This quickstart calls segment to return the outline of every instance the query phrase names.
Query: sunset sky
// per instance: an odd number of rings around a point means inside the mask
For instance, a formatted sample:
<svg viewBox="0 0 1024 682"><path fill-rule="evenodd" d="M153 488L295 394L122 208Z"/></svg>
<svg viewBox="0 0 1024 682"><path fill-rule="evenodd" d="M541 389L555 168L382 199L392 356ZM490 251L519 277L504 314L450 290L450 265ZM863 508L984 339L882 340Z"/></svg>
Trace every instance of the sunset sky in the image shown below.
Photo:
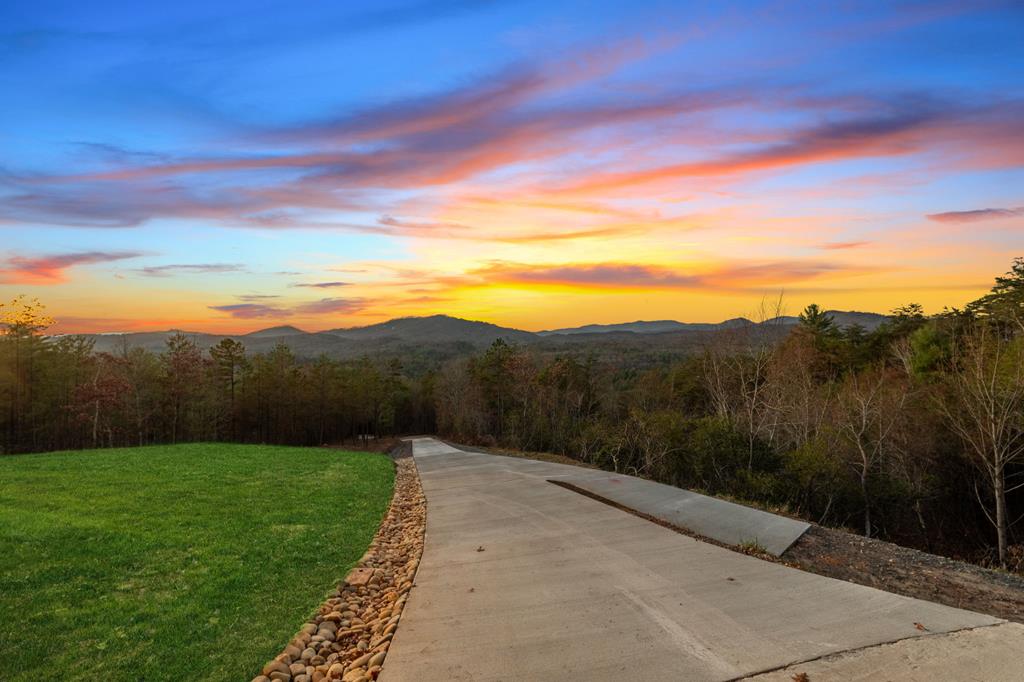
<svg viewBox="0 0 1024 682"><path fill-rule="evenodd" d="M25 294L43 301L63 332L181 328L235 332L288 323L310 330L367 324L398 316L443 313L529 329L648 319L715 321L751 313L763 298L783 293L790 313L813 301L829 308L883 312L914 300L932 312L976 298L1024 249L1024 6L1020 2L827 3L756 3L468 1L334 2L7 2L0 5L0 232L0 297Z"/></svg>

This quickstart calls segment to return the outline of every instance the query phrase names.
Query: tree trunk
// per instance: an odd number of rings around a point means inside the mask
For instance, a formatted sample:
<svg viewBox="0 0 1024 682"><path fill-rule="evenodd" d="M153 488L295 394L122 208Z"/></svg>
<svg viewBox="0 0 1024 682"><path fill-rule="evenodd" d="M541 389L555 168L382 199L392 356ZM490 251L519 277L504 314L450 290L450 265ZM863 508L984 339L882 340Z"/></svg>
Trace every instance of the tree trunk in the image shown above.
<svg viewBox="0 0 1024 682"><path fill-rule="evenodd" d="M235 398L235 368L233 362L230 368L230 400L229 407L230 413L229 417L230 427L230 438L235 441L239 440L238 435L238 430L236 421Z"/></svg>
<svg viewBox="0 0 1024 682"><path fill-rule="evenodd" d="M92 447L94 448L98 447L98 433L99 411L99 399L98 386L99 370L98 368L93 380L94 403L92 433Z"/></svg>
<svg viewBox="0 0 1024 682"><path fill-rule="evenodd" d="M99 399L94 400L94 409L92 429L92 447L94 448L98 447L98 432L99 410Z"/></svg>
<svg viewBox="0 0 1024 682"><path fill-rule="evenodd" d="M144 444L143 426L143 421L141 405L141 401L138 388L136 388L135 393L136 416L138 435L138 445L141 446Z"/></svg>
<svg viewBox="0 0 1024 682"><path fill-rule="evenodd" d="M179 399L175 396L174 400L172 422L172 429L171 438L172 444L177 444L177 432L179 413Z"/></svg>
<svg viewBox="0 0 1024 682"><path fill-rule="evenodd" d="M996 513L995 522L997 533L998 560L1001 567L1006 569L1007 535L1005 484L1002 472L998 472L993 478L993 483L995 502L995 511Z"/></svg>
<svg viewBox="0 0 1024 682"><path fill-rule="evenodd" d="M915 512L918 524L926 550L931 551L931 543L923 513L921 498L916 498L913 507Z"/></svg>
<svg viewBox="0 0 1024 682"><path fill-rule="evenodd" d="M867 482L867 472L865 469L860 476L860 483L864 508L864 528L866 537L871 537L872 533L872 529L869 498Z"/></svg>

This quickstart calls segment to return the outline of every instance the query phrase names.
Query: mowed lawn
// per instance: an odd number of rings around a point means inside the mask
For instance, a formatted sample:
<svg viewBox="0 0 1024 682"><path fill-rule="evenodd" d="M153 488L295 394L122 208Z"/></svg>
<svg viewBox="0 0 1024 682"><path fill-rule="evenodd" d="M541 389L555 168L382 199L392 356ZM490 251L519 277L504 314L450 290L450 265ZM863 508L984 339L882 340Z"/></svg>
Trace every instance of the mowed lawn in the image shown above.
<svg viewBox="0 0 1024 682"><path fill-rule="evenodd" d="M213 444L209 443L0 457L0 679L207 680L248 680L278 652L365 551L391 499L393 464L382 455L309 448Z"/></svg>

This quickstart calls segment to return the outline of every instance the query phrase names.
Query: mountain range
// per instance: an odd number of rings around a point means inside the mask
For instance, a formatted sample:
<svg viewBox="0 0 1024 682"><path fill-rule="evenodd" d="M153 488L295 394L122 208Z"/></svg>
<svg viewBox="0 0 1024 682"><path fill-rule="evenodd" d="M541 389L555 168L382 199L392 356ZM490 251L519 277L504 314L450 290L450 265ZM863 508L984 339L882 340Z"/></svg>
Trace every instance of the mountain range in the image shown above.
<svg viewBox="0 0 1024 682"><path fill-rule="evenodd" d="M265 352L280 343L287 345L298 357L313 357L323 354L339 358L406 352L427 352L442 357L471 352L488 346L500 338L510 342L554 350L576 345L614 346L621 353L633 348L689 347L720 331L758 325L770 325L783 329L796 324L799 318L787 316L756 323L742 317L715 323L685 323L672 320L638 321L615 324L595 324L536 332L527 331L443 315L406 317L368 326L332 329L318 332L307 332L292 326L278 326L238 335L211 334L200 332L181 332L194 339L201 349L209 348L224 338L231 338L243 343L250 352ZM115 352L125 347L141 347L156 352L162 351L169 336L181 330L153 332L85 334L95 342L95 351ZM878 327L888 317L876 313L828 311L839 327L858 325L869 331Z"/></svg>

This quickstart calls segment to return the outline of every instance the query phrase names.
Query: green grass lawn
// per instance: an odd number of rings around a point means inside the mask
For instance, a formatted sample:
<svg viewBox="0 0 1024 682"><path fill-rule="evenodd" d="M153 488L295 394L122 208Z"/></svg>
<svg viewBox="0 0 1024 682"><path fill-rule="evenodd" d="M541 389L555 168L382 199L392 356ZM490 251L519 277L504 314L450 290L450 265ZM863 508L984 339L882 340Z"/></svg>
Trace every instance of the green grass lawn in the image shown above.
<svg viewBox="0 0 1024 682"><path fill-rule="evenodd" d="M365 551L387 507L393 484L393 464L382 455L311 448L213 444L193 444L0 457L0 679L207 680L247 680L278 652Z"/></svg>

